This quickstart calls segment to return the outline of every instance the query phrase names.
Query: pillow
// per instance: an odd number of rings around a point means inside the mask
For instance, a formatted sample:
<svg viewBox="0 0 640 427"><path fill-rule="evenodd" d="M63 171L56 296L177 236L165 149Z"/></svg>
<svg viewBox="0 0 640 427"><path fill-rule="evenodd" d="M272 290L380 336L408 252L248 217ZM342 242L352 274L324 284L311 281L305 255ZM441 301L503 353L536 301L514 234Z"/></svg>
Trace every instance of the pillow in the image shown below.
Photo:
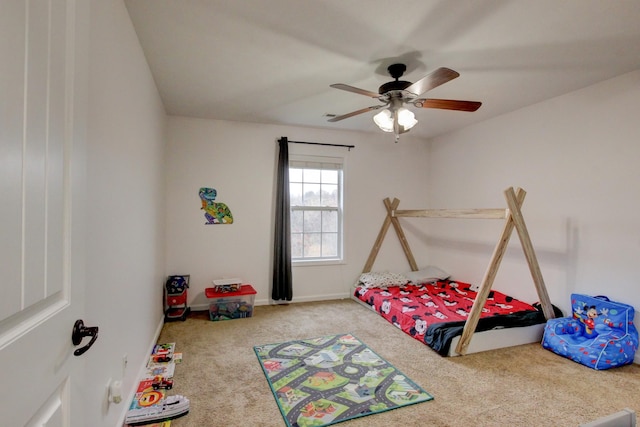
<svg viewBox="0 0 640 427"><path fill-rule="evenodd" d="M450 274L444 271L437 267L433 266L428 266L420 270L405 273L405 277L410 280L413 284L420 285L435 282L439 280L444 280L450 277Z"/></svg>
<svg viewBox="0 0 640 427"><path fill-rule="evenodd" d="M410 280L402 274L386 272L370 272L368 273L364 273L359 277L357 285L360 285L366 288L385 288L389 286L405 286Z"/></svg>

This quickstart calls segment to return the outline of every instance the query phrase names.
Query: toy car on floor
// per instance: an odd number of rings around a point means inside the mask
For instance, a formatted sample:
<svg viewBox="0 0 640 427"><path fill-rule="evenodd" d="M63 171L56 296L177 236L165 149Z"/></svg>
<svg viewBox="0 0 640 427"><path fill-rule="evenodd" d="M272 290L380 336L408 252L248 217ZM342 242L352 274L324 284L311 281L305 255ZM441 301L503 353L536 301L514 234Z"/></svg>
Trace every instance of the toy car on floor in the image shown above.
<svg viewBox="0 0 640 427"><path fill-rule="evenodd" d="M173 352L172 348L159 347L155 350L156 352L151 355L151 361L154 363L166 363L171 361L173 357Z"/></svg>
<svg viewBox="0 0 640 427"><path fill-rule="evenodd" d="M155 390L162 388L169 390L173 387L173 380L171 379L165 378L161 376L156 376L153 381L152 384L152 388Z"/></svg>

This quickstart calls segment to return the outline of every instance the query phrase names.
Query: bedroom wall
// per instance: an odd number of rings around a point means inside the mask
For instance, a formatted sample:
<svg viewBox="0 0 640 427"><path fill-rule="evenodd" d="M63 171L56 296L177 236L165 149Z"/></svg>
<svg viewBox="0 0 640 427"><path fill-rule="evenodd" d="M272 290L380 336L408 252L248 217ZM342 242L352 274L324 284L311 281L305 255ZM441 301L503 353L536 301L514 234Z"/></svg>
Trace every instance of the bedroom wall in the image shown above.
<svg viewBox="0 0 640 427"><path fill-rule="evenodd" d="M85 411L92 426L120 426L141 374L140 370L147 362L150 349L162 324L162 294L164 279L164 168L166 115L149 69L123 2L119 0L96 0L91 2L89 93L87 160L86 233L86 257L85 324L100 327L99 339L81 359L86 363ZM107 404L105 388L110 379L123 381L123 403ZM125 369L123 359L125 354L128 362Z"/></svg>
<svg viewBox="0 0 640 427"><path fill-rule="evenodd" d="M569 314L571 292L601 295L630 304L640 310L640 290L638 286L640 237L638 225L640 169L637 164L640 154L640 127L637 104L640 94L640 70L487 121L430 141L428 174L430 207L505 207L503 190L510 186L520 186L527 191L523 212L552 302ZM502 225L488 220L479 223L473 222L432 224L422 238L429 243L430 259L460 280L480 282ZM515 232L494 287L529 301L537 301L537 296Z"/></svg>
<svg viewBox="0 0 640 427"><path fill-rule="evenodd" d="M174 117L169 117L168 128L167 198L166 203L167 227L167 274L191 274L190 303L194 309L208 309L204 289L211 286L212 279L237 277L253 285L257 292L256 305L270 303L271 287L273 203L278 138L285 135L291 140L355 145L355 149L290 144L290 154L299 153L345 156L345 262L340 265L293 267L294 294L293 302L331 299L348 297L352 286L362 270L385 216L383 197L397 197L405 203L426 204L426 178L427 147L425 141L404 135L396 145L391 135L380 133L364 133ZM229 225L206 225L198 193L199 187L214 187L217 191L217 201L227 203L235 221ZM409 267L397 239L391 230L374 267L378 270L403 268L408 271ZM421 251L420 244L416 243L416 253Z"/></svg>

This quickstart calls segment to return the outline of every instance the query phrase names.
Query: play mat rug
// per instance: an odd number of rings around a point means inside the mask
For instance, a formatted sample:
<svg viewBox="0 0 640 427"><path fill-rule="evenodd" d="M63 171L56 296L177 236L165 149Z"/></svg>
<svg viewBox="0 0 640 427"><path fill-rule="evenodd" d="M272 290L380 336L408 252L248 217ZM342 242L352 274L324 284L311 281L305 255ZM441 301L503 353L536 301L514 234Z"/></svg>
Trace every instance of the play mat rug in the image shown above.
<svg viewBox="0 0 640 427"><path fill-rule="evenodd" d="M342 334L257 346L253 347L288 427L322 427L359 417L370 415L413 404L433 400L430 395L351 334Z"/></svg>

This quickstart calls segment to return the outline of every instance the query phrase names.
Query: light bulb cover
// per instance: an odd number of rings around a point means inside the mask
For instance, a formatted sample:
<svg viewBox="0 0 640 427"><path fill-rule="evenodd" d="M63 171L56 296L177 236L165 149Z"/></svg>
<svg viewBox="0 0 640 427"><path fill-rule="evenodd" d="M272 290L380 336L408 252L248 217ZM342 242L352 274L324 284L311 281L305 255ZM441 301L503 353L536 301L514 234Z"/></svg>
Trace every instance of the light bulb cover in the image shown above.
<svg viewBox="0 0 640 427"><path fill-rule="evenodd" d="M373 119L376 124L379 128L385 132L393 132L393 115L389 109L385 109L374 115Z"/></svg>
<svg viewBox="0 0 640 427"><path fill-rule="evenodd" d="M402 127L404 131L407 131L417 124L418 121L415 118L415 114L411 111L403 107L398 110L398 124Z"/></svg>
<svg viewBox="0 0 640 427"><path fill-rule="evenodd" d="M418 122L415 118L415 114L406 108L401 107L394 111L391 108L382 110L373 117L374 121L379 128L385 132L394 132L394 116L397 116L398 124L400 128L400 133L403 133L411 129Z"/></svg>

